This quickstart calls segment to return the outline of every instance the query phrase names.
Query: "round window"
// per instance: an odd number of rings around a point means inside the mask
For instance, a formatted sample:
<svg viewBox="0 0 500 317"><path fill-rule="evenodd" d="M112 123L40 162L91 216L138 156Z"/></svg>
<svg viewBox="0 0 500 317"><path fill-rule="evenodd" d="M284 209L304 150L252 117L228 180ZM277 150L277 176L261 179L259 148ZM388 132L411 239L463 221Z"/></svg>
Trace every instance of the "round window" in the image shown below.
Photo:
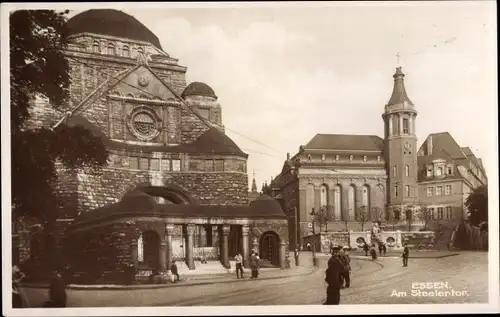
<svg viewBox="0 0 500 317"><path fill-rule="evenodd" d="M147 108L143 107L139 107L131 113L129 118L128 125L131 132L139 139L143 141L149 141L155 138L159 133L158 121L157 116L155 116L154 110Z"/></svg>

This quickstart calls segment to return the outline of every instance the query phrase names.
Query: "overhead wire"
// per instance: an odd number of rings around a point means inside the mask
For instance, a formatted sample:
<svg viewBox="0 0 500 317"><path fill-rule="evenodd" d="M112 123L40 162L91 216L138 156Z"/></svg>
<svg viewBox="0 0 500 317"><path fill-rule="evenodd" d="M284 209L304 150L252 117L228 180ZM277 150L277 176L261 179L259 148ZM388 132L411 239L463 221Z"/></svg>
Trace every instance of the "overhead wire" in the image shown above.
<svg viewBox="0 0 500 317"><path fill-rule="evenodd" d="M115 84L122 83L126 85L148 95L156 99L162 100L162 98L142 88L132 84L128 83L123 80L125 78L118 78L118 76L114 75L108 73L98 69L94 66L72 57L67 58L84 65L93 69L98 73L102 74L108 77L101 85L92 92L100 93L97 91L99 87L104 87L107 82L112 78L119 81ZM279 151L261 142L247 136L241 133L228 128L224 126L224 129L230 131L265 147L273 150L279 152ZM264 155L272 157L281 158L279 156L267 153L245 148L241 148L242 150L252 152L252 153ZM84 108L76 107L71 110L71 114L78 112L84 112L94 104L92 102ZM193 109L182 100L179 100L181 104L191 112L199 117L200 115ZM118 75L125 75L122 77L126 77L126 74L134 68L129 68L131 69L120 71ZM203 119L211 123L218 123L207 119ZM165 127L160 130L165 132ZM62 121L67 118L64 117L60 120ZM215 143L222 144L221 142L217 142Z"/></svg>

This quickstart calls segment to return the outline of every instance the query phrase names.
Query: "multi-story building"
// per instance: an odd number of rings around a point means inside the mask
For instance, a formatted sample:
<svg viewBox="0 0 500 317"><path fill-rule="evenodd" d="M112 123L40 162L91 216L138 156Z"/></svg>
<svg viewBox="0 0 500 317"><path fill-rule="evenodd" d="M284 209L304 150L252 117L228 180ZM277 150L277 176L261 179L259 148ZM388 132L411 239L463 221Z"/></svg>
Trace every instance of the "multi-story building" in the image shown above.
<svg viewBox="0 0 500 317"><path fill-rule="evenodd" d="M274 197L280 201L289 220L290 240L296 243L302 243L302 237L309 235L315 228L312 213L322 209L328 214L330 221L324 225L323 230L359 230L366 223L379 221L386 225L389 220L393 226L404 228L408 225L423 223L422 219L418 219L418 206L427 205L435 212L435 218L450 222L462 218L465 213L464 201L471 189L487 182L485 172L480 159L476 158L468 148L460 148L448 133L433 134L429 136L420 149L417 149L416 124L417 109L408 96L404 84L404 74L399 66L394 75L394 85L392 94L383 111L384 134L383 138L373 135L317 134L292 157L288 154L281 172L270 184Z"/></svg>
<svg viewBox="0 0 500 317"><path fill-rule="evenodd" d="M222 122L221 107L212 88L197 81L186 86L186 68L163 50L157 37L135 18L118 10L88 10L68 20L69 44L64 52L70 67L70 103L65 116L40 103L33 107L31 125L54 127L57 123L86 127L101 137L109 152L109 161L98 176L81 170L68 170L58 166L58 189L64 203L59 211L60 237L65 230L72 251L84 270L105 270L102 265L119 269L119 262L128 261L154 269L165 270L171 261L177 259L186 262L190 269L194 268L194 259L203 257L220 261L227 267L229 259L241 252L247 262L250 249L260 249L261 256L276 265L283 264L288 235L283 213L275 200L258 197L249 205L248 196L247 155L225 134ZM104 239L108 242L106 247L95 249ZM16 243L13 248L24 252L25 248Z"/></svg>

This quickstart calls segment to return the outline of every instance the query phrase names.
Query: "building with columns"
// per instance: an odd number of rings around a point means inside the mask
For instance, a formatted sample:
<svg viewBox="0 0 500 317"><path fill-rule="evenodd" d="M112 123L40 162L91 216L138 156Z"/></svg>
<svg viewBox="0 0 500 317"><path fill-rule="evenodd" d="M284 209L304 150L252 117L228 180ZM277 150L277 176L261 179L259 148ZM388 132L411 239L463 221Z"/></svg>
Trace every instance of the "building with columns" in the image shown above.
<svg viewBox="0 0 500 317"><path fill-rule="evenodd" d="M288 237L287 222L278 202L266 196L255 197L249 205L248 194L247 155L226 135L222 120L222 108L213 89L205 83L197 82L186 84L187 68L163 49L157 37L134 17L117 10L100 9L86 11L72 17L67 23L69 43L64 52L70 67L70 103L65 112L58 113L39 99L33 106L31 120L27 128L44 126L51 128L60 124L85 127L101 138L109 152L108 164L96 175L83 170L68 170L58 165L58 188L61 201L56 237L62 263L71 262L80 275L99 280L112 280L120 269L120 263L134 263L140 268L165 270L173 260L185 262L190 269L195 269L195 262L201 258L220 262L225 267L239 251L247 262L251 248L259 251L263 260L274 266L283 266ZM23 230L22 237L17 233L13 246L16 264L28 259L44 261L42 235L34 233L28 239ZM26 252L26 246L28 241L32 252Z"/></svg>
<svg viewBox="0 0 500 317"><path fill-rule="evenodd" d="M369 135L317 134L292 157L288 153L280 174L270 184L272 196L280 202L289 222L291 244L303 244L303 237L313 234L313 230L343 231L348 230L360 231L363 225L377 222L407 231L412 225L421 225L423 221L419 213L420 206L425 205L431 209L433 219L446 223L452 228L467 214L464 205L464 201L471 189L486 183L485 171L480 159L476 158L468 148L460 148L448 133L431 134L421 147L417 148L416 125L417 109L408 96L405 88L403 71L399 66L393 76L394 80L393 91L382 112L383 136ZM328 221L313 221L319 217L313 213L326 212ZM439 188L440 197L436 198L430 191Z"/></svg>

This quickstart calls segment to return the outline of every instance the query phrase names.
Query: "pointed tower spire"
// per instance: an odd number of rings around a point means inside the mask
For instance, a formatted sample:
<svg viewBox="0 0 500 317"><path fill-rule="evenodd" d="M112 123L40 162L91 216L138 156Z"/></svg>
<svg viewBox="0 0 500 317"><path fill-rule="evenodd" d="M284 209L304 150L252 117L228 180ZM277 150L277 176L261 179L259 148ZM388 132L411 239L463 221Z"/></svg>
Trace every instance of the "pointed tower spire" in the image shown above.
<svg viewBox="0 0 500 317"><path fill-rule="evenodd" d="M257 187L255 177L255 171L253 171L253 175L252 186L251 191L253 192L257 192Z"/></svg>
<svg viewBox="0 0 500 317"><path fill-rule="evenodd" d="M407 95L404 84L404 79L405 75L402 71L402 70L400 66L398 66L394 75L393 74L394 81L394 85L392 94L387 106L390 106L404 104L405 102L410 105L413 106L413 104Z"/></svg>

